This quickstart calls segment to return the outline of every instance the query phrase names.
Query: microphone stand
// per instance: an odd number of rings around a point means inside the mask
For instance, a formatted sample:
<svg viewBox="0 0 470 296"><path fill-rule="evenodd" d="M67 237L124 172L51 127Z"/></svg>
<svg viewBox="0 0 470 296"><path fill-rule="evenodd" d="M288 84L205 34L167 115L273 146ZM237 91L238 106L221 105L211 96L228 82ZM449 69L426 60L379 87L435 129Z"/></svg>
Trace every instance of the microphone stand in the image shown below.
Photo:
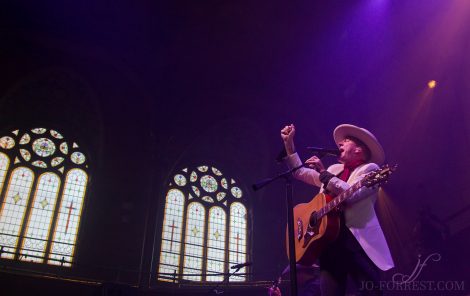
<svg viewBox="0 0 470 296"><path fill-rule="evenodd" d="M285 180L286 198L287 212L288 226L289 248L290 279L291 295L293 296L297 296L297 277L296 268L295 245L295 237L293 215L293 204L292 200L293 192L291 181L291 177L292 173L299 169L303 167L303 164L299 166L291 169L272 178L265 179L253 185L252 188L256 191L266 186L275 180L283 178Z"/></svg>
<svg viewBox="0 0 470 296"><path fill-rule="evenodd" d="M291 177L292 173L305 166L303 163L302 165L295 167L284 172L275 177L265 179L259 182L252 185L253 190L256 191L266 186L276 180L283 178L285 181L286 199L288 226L289 252L289 259L291 295L293 296L297 296L297 275L296 268L295 245L294 218L293 215L293 203L292 198L293 194L293 190L291 182ZM320 159L329 154L325 151L316 151L316 153Z"/></svg>
<svg viewBox="0 0 470 296"><path fill-rule="evenodd" d="M223 284L227 282L228 282L229 278L239 271L240 269L244 267L245 266L242 266L237 268L231 273L225 273L224 275L224 279L223 281L218 283L215 287L210 290L209 290L207 294L211 294L213 293L217 295L224 293L224 291L222 290L218 290L219 287Z"/></svg>

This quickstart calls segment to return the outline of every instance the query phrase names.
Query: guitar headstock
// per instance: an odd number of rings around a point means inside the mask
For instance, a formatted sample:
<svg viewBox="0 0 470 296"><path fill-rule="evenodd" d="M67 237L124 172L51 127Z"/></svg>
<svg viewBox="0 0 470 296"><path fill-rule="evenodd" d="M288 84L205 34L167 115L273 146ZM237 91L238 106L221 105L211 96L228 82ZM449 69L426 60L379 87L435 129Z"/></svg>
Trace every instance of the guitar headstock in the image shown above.
<svg viewBox="0 0 470 296"><path fill-rule="evenodd" d="M361 181L363 186L369 187L378 186L384 184L388 181L389 176L396 170L397 166L397 164L393 165L386 164L375 170L367 174Z"/></svg>

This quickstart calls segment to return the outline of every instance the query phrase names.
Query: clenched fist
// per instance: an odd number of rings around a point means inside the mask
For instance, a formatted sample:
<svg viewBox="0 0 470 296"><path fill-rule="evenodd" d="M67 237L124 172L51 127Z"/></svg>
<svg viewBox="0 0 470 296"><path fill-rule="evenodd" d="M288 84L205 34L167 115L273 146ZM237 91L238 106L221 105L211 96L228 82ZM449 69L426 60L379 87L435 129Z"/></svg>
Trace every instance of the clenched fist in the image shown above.
<svg viewBox="0 0 470 296"><path fill-rule="evenodd" d="M288 156L294 153L295 153L294 139L295 133L295 126L293 124L287 125L281 130L281 137L284 143L285 148Z"/></svg>

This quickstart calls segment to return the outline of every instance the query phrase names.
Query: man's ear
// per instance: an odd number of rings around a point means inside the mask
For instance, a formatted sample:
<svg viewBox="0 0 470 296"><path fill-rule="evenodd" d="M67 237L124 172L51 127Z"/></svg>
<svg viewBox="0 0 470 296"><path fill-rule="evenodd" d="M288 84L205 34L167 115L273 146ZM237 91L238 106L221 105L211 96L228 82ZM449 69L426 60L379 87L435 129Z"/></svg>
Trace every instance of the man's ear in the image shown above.
<svg viewBox="0 0 470 296"><path fill-rule="evenodd" d="M361 155L363 157L361 157L363 161L366 161L366 157L367 157L365 154L364 148L360 146L359 146L355 148L354 151L356 153Z"/></svg>

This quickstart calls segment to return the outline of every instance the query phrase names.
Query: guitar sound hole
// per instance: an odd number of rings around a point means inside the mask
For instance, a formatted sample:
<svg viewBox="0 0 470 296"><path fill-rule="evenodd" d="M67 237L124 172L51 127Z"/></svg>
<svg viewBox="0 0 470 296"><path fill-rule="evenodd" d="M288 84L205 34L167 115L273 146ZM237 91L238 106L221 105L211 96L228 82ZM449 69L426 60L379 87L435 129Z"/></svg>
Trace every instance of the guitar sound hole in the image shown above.
<svg viewBox="0 0 470 296"><path fill-rule="evenodd" d="M316 226L317 222L317 219L315 213L317 212L313 212L310 216L309 223L310 226L312 227Z"/></svg>

